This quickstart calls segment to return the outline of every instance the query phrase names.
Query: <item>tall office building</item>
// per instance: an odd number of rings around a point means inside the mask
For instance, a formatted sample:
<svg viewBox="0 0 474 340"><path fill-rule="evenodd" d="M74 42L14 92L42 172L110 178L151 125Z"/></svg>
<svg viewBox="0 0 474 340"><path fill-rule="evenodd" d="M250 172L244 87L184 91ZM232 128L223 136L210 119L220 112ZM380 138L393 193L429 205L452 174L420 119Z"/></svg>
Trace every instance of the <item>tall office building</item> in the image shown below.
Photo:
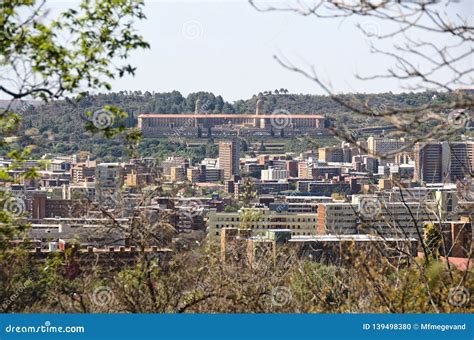
<svg viewBox="0 0 474 340"><path fill-rule="evenodd" d="M224 170L224 178L228 179L235 175L239 175L239 170L240 154L239 143L236 139L231 141L223 141L219 142L219 168Z"/></svg>
<svg viewBox="0 0 474 340"><path fill-rule="evenodd" d="M437 183L442 182L447 173L448 167L448 160L447 143L440 143L434 142L432 143L417 143L414 148L415 162L415 172L414 179L422 182L433 183Z"/></svg>
<svg viewBox="0 0 474 340"><path fill-rule="evenodd" d="M323 147L318 149L319 160L325 162L342 162L344 161L344 157L343 148L335 146L336 147Z"/></svg>
<svg viewBox="0 0 474 340"><path fill-rule="evenodd" d="M381 163L385 163L395 158L395 154L394 153L398 150L400 150L408 144L404 138L398 139L393 138L377 137L369 137L367 140L367 148L369 155L380 157L380 156L384 156L384 159L381 160Z"/></svg>
<svg viewBox="0 0 474 340"><path fill-rule="evenodd" d="M358 152L357 148L353 148L347 143L342 143L341 147L336 146L328 147L323 147L318 149L318 157L320 161L327 162L343 162L350 163L352 160L352 153L357 154Z"/></svg>
<svg viewBox="0 0 474 340"><path fill-rule="evenodd" d="M447 181L455 181L471 175L474 168L474 142L432 142L428 143L417 143L414 148L415 162L415 180L427 183L437 183Z"/></svg>
<svg viewBox="0 0 474 340"><path fill-rule="evenodd" d="M472 177L474 169L474 142L454 142L449 144L450 160L450 170L451 180L453 181L467 177L467 178Z"/></svg>

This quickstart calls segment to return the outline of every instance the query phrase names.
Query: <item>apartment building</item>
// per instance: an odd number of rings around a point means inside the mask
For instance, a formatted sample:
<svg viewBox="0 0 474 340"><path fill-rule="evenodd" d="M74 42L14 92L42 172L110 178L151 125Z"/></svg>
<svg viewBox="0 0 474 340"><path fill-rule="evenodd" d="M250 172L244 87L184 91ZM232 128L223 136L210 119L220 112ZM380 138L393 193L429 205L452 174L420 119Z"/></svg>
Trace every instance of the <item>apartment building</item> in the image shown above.
<svg viewBox="0 0 474 340"><path fill-rule="evenodd" d="M311 179L312 177L311 169L313 165L306 161L303 162L299 162L298 165L298 178L305 179Z"/></svg>
<svg viewBox="0 0 474 340"><path fill-rule="evenodd" d="M357 234L357 210L355 205L348 203L336 203L333 202L329 203L320 203L318 206L318 219L317 230L319 235L330 234Z"/></svg>
<svg viewBox="0 0 474 340"><path fill-rule="evenodd" d="M451 180L454 181L458 179L462 179L466 177L472 177L474 169L474 142L453 142L449 144L450 160L450 172Z"/></svg>
<svg viewBox="0 0 474 340"><path fill-rule="evenodd" d="M101 163L96 166L95 170L95 174L96 198L100 201L105 199L112 194L113 194L123 186L124 180L124 172L122 166L118 163Z"/></svg>
<svg viewBox="0 0 474 340"><path fill-rule="evenodd" d="M306 192L311 193L315 195L322 196L331 196L332 193L351 193L352 189L350 183L344 182L315 181L297 181L297 192Z"/></svg>
<svg viewBox="0 0 474 340"><path fill-rule="evenodd" d="M185 174L186 169L184 167L180 166L170 167L170 180L174 182L180 182L185 180L186 178L186 172Z"/></svg>
<svg viewBox="0 0 474 340"><path fill-rule="evenodd" d="M283 170L272 168L270 168L265 170L261 170L261 180L264 181L287 179L289 177L289 173L287 170Z"/></svg>
<svg viewBox="0 0 474 340"><path fill-rule="evenodd" d="M453 182L461 178L472 176L472 172L474 168L474 142L430 142L428 143L417 143L414 148L415 170L414 179L426 183L437 183L444 182L445 180Z"/></svg>
<svg viewBox="0 0 474 340"><path fill-rule="evenodd" d="M154 183L153 182L153 178L152 174L148 173L143 173L137 172L137 170L132 169L130 173L126 175L126 185L129 187L139 187Z"/></svg>
<svg viewBox="0 0 474 340"><path fill-rule="evenodd" d="M200 166L194 167L187 169L187 178L190 182L194 183L205 182L218 182L223 180L224 176L224 170L216 168L207 168L206 165L201 164Z"/></svg>
<svg viewBox="0 0 474 340"><path fill-rule="evenodd" d="M224 177L227 179L231 178L232 176L239 175L240 157L240 148L238 140L232 140L230 141L223 141L219 142L219 167L224 170Z"/></svg>
<svg viewBox="0 0 474 340"><path fill-rule="evenodd" d="M409 144L404 138L397 139L393 138L377 137L370 136L367 140L367 148L369 155L380 157L381 156L388 156L389 159L394 159L397 150L401 150L401 149Z"/></svg>
<svg viewBox="0 0 474 340"><path fill-rule="evenodd" d="M177 167L181 166L186 171L190 164L189 160L182 157L175 156L171 156L161 163L163 171L163 175L168 176L172 175L171 174L171 168L173 167Z"/></svg>
<svg viewBox="0 0 474 340"><path fill-rule="evenodd" d="M259 195L272 194L276 194L290 189L289 182L280 180L281 181L265 181L263 182L259 181L255 181L253 184L255 192ZM242 191L243 184L240 180L238 183L234 183L234 186L233 186L235 197L239 197Z"/></svg>
<svg viewBox="0 0 474 340"><path fill-rule="evenodd" d="M80 183L67 186L63 186L62 198L70 200L71 199L84 199L95 200L96 196L96 191L95 182L80 182Z"/></svg>
<svg viewBox="0 0 474 340"><path fill-rule="evenodd" d="M327 162L344 162L344 155L343 148L335 146L333 147L323 147L318 149L318 157L320 161Z"/></svg>
<svg viewBox="0 0 474 340"><path fill-rule="evenodd" d="M423 234L423 223L427 221L437 221L436 206L434 202L386 202L375 196L362 196L353 196L353 201L350 203L321 203L318 207L318 234L374 234L386 237L402 236L405 237L417 237Z"/></svg>
<svg viewBox="0 0 474 340"><path fill-rule="evenodd" d="M289 229L293 235L315 235L317 224L317 213L293 213L282 211L277 209L271 210L268 208L244 208L236 212L219 212L215 209L210 209L208 214L207 229L209 237L214 240L220 239L220 233L223 228L246 228L256 232L264 232L273 229ZM245 216L250 210L255 218L249 221L245 221Z"/></svg>
<svg viewBox="0 0 474 340"><path fill-rule="evenodd" d="M88 162L75 164L71 167L70 171L71 173L71 178L74 183L77 183L87 181L91 181L94 179L96 163L95 161L86 161Z"/></svg>
<svg viewBox="0 0 474 340"><path fill-rule="evenodd" d="M123 186L123 169L119 163L102 163L97 166L95 170L96 184L98 187L107 188L115 188Z"/></svg>
<svg viewBox="0 0 474 340"><path fill-rule="evenodd" d="M61 239L76 240L83 246L89 246L100 247L105 244L112 245L125 245L126 239L124 230L129 226L129 219L119 218L113 220L105 218L44 218L41 223L34 223L28 231L28 239L39 240L44 244L51 242L57 242Z"/></svg>

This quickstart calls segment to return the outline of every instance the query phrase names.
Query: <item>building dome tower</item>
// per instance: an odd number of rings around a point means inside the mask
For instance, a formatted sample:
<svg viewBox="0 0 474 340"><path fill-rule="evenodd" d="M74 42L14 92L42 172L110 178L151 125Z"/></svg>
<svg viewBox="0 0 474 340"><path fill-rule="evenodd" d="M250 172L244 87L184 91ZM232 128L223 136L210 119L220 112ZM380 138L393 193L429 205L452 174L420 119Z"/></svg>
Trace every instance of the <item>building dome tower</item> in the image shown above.
<svg viewBox="0 0 474 340"><path fill-rule="evenodd" d="M200 114L202 113L202 109L201 102L200 98L198 97L195 103L195 114Z"/></svg>
<svg viewBox="0 0 474 340"><path fill-rule="evenodd" d="M198 97L195 103L195 115L198 115L202 113L202 109L201 102L200 98ZM194 117L194 127L198 127L199 125L198 117Z"/></svg>
<svg viewBox="0 0 474 340"><path fill-rule="evenodd" d="M255 113L257 116L263 114L263 106L264 102L262 97L260 96L259 96L256 103L256 111ZM262 125L262 119L255 118L254 121L254 127L257 127Z"/></svg>
<svg viewBox="0 0 474 340"><path fill-rule="evenodd" d="M263 98L261 98L259 97L256 104L256 115L264 114L263 113L263 105L264 103Z"/></svg>

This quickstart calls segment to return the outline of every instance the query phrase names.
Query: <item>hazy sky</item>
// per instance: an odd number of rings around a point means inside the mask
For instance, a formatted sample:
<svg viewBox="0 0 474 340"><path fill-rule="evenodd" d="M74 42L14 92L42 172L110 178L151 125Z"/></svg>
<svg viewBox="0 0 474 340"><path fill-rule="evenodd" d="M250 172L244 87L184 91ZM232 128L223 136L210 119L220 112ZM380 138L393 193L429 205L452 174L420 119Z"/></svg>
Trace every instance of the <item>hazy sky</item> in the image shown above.
<svg viewBox="0 0 474 340"><path fill-rule="evenodd" d="M151 50L135 54L133 63L139 66L135 79L124 79L117 82L114 88L162 91L178 90L185 94L201 90L223 95L228 100L247 98L261 91L286 88L293 93L323 93L313 82L283 68L272 57L276 54L283 55L295 62L312 64L333 83L334 88L339 91L381 91L395 89L398 84L367 84L354 79L353 74L358 70L362 72L372 70L378 58L370 54L365 37L352 23L342 23L338 21L320 21L310 17L306 18L286 13L269 12L265 13L257 12L247 1L189 1L181 2L149 1L146 5L147 20L139 25L140 30L151 45Z"/></svg>
<svg viewBox="0 0 474 340"><path fill-rule="evenodd" d="M184 94L201 90L223 95L226 100L247 98L261 91L286 88L293 93L323 93L321 89L311 81L281 67L272 57L276 54L283 55L298 65L312 64L319 74L332 83L333 89L339 92L368 92L401 91L400 83L391 80L359 81L354 76L356 72L367 75L387 70L388 61L370 53L368 42L353 20L321 20L314 17L302 17L294 14L279 12L259 13L245 0L195 1L147 1L145 10L148 20L140 22L137 27L139 31L151 45L151 49L134 53L130 62L138 68L136 76L117 80L113 84L113 90L136 90L160 92L178 90ZM383 33L389 28L369 19L358 22ZM467 0L462 4L455 5L472 17L474 0Z"/></svg>

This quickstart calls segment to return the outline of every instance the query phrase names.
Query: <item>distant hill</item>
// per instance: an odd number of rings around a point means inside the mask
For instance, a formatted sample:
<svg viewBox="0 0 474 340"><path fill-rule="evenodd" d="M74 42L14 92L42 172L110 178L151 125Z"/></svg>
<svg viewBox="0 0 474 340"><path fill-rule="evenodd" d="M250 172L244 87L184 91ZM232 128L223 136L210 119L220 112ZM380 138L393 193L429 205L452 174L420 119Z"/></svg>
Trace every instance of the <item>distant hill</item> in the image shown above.
<svg viewBox="0 0 474 340"><path fill-rule="evenodd" d="M244 113L255 112L257 96L232 103L225 101L222 96L206 92L191 93L186 98L179 92L158 93L126 91L115 93L87 96L77 103L63 100L44 104L40 102L29 102L15 103L15 107L23 118L24 135L21 136L19 143L23 146L32 145L34 149L33 155L39 156L44 153L76 153L80 151L86 151L101 158L126 157L121 139L107 140L98 135L90 136L84 129L83 112L100 110L105 105L117 106L128 112L129 116L125 123L128 127L136 126L137 116L141 113L193 113L196 100L200 97L202 110L209 113ZM286 110L291 113L314 114L322 114L335 123L339 122L349 125L357 125L361 118L351 113L328 96L314 95L291 94L282 89L277 93L268 91L261 94L264 101L263 109L266 114L278 110ZM384 105L413 106L425 104L431 101L444 101L449 97L447 93L426 92L394 94L390 93L341 95L341 99L350 100L352 95L358 100L368 104L376 110L383 109ZM141 147L147 155L153 156L162 149L170 147L155 140L146 140Z"/></svg>

